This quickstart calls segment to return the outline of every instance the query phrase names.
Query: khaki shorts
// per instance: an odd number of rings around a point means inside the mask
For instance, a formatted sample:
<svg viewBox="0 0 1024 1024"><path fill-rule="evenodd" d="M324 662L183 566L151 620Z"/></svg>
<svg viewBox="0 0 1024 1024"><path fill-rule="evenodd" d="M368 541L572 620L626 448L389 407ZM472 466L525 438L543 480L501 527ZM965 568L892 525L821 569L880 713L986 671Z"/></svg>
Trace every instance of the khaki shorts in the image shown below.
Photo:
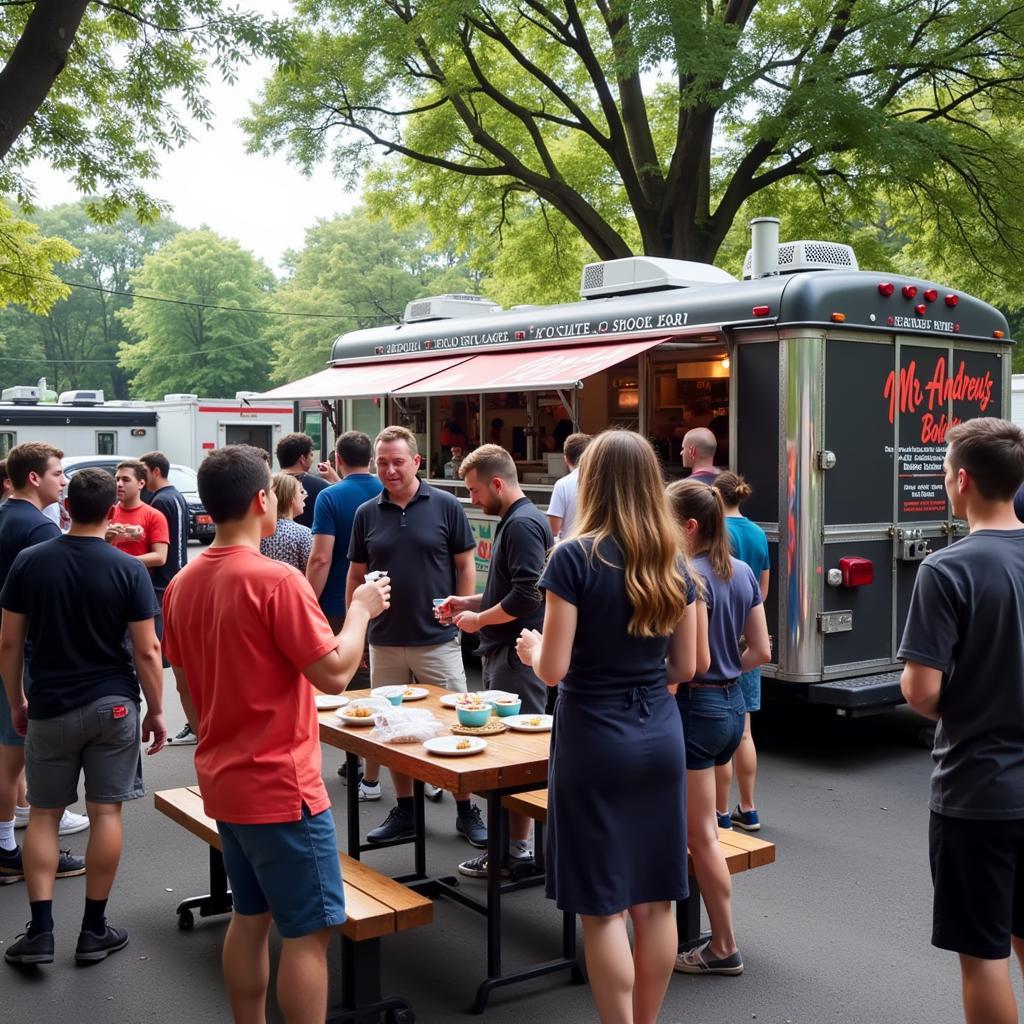
<svg viewBox="0 0 1024 1024"><path fill-rule="evenodd" d="M454 639L437 645L419 646L392 646L370 645L370 670L372 686L391 685L409 685L413 682L444 687L452 691L467 692L467 682L463 663L460 639L457 635Z"/></svg>

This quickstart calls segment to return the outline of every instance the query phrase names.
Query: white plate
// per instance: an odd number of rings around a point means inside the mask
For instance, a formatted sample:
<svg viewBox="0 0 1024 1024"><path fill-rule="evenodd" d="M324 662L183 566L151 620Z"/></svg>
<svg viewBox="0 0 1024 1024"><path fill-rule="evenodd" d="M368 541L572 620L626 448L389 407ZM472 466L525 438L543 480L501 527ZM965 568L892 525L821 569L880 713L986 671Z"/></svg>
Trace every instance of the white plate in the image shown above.
<svg viewBox="0 0 1024 1024"><path fill-rule="evenodd" d="M430 753L445 756L466 756L482 752L487 746L487 742L482 738L471 736L450 735L431 738L424 741L423 745ZM464 749L458 749L458 744L467 741L471 745Z"/></svg>
<svg viewBox="0 0 1024 1024"><path fill-rule="evenodd" d="M429 691L421 687L410 686L386 685L388 686L375 687L373 691L376 694L380 694L384 699L400 695L403 697L403 701L413 701L425 698L429 695Z"/></svg>
<svg viewBox="0 0 1024 1024"><path fill-rule="evenodd" d="M389 708L392 706L386 698L380 697L360 697L356 698L351 698L349 704L351 708L362 707L369 707L375 710L381 710Z"/></svg>
<svg viewBox="0 0 1024 1024"><path fill-rule="evenodd" d="M552 730L553 716L547 715L533 715L525 714L505 717L500 720L511 729L526 732L547 732ZM539 719L541 724L531 724L534 719Z"/></svg>
<svg viewBox="0 0 1024 1024"><path fill-rule="evenodd" d="M373 713L365 717L354 717L350 715L351 707L346 707L335 710L335 715L347 725L354 726L370 726L374 725L374 714L378 709L371 709Z"/></svg>
<svg viewBox="0 0 1024 1024"><path fill-rule="evenodd" d="M315 703L318 710L330 710L345 707L349 702L349 698L343 695L315 694Z"/></svg>
<svg viewBox="0 0 1024 1024"><path fill-rule="evenodd" d="M500 697L513 697L518 699L518 695L503 691L491 690L476 692L469 694L460 692L452 693L447 693L440 698L440 702L444 707L454 708L460 700L464 699L468 696L472 696L485 703L491 703L496 699Z"/></svg>

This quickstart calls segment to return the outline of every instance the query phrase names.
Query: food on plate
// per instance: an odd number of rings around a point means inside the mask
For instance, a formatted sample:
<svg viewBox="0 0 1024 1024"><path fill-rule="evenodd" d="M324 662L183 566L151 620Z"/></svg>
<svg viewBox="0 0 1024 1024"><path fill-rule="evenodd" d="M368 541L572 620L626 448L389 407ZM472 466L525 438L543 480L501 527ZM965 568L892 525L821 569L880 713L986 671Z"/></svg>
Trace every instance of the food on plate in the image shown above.
<svg viewBox="0 0 1024 1024"><path fill-rule="evenodd" d="M373 709L368 707L361 706L359 707L351 708L347 713L349 717L364 718L372 717Z"/></svg>
<svg viewBox="0 0 1024 1024"><path fill-rule="evenodd" d="M538 727L542 725L542 719L539 715L525 720L525 724L530 725L528 726Z"/></svg>
<svg viewBox="0 0 1024 1024"><path fill-rule="evenodd" d="M470 749L472 745L468 739L464 739L456 744L455 749L460 750L466 750Z"/></svg>
<svg viewBox="0 0 1024 1024"><path fill-rule="evenodd" d="M402 692L403 697L410 697L415 696L415 692L413 688L406 687Z"/></svg>

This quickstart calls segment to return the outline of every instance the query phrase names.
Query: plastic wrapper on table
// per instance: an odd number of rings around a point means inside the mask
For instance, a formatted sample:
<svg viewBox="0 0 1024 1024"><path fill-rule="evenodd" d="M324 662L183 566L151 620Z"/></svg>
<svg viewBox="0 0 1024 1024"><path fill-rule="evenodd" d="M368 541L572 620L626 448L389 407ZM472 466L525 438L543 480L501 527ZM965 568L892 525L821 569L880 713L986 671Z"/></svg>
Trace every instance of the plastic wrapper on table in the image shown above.
<svg viewBox="0 0 1024 1024"><path fill-rule="evenodd" d="M447 732L447 725L436 718L430 710L399 706L380 710L374 716L375 729L371 737L383 742L396 744L421 742Z"/></svg>

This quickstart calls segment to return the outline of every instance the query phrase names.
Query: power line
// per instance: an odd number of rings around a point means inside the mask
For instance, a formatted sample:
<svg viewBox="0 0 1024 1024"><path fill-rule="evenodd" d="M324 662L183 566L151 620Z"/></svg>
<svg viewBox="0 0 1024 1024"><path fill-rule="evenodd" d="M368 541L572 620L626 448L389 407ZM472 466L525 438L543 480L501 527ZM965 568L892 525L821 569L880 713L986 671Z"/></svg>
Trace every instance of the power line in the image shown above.
<svg viewBox="0 0 1024 1024"><path fill-rule="evenodd" d="M206 303L109 288L99 285L71 281L61 278L56 279L68 287L98 292L106 294L196 308L292 317L337 320L382 320L396 323L400 322L400 317L394 314L382 313L365 316L357 314L308 313L247 307L237 307ZM0 267L0 272L30 280L51 281L52 278L13 270L6 267Z"/></svg>

